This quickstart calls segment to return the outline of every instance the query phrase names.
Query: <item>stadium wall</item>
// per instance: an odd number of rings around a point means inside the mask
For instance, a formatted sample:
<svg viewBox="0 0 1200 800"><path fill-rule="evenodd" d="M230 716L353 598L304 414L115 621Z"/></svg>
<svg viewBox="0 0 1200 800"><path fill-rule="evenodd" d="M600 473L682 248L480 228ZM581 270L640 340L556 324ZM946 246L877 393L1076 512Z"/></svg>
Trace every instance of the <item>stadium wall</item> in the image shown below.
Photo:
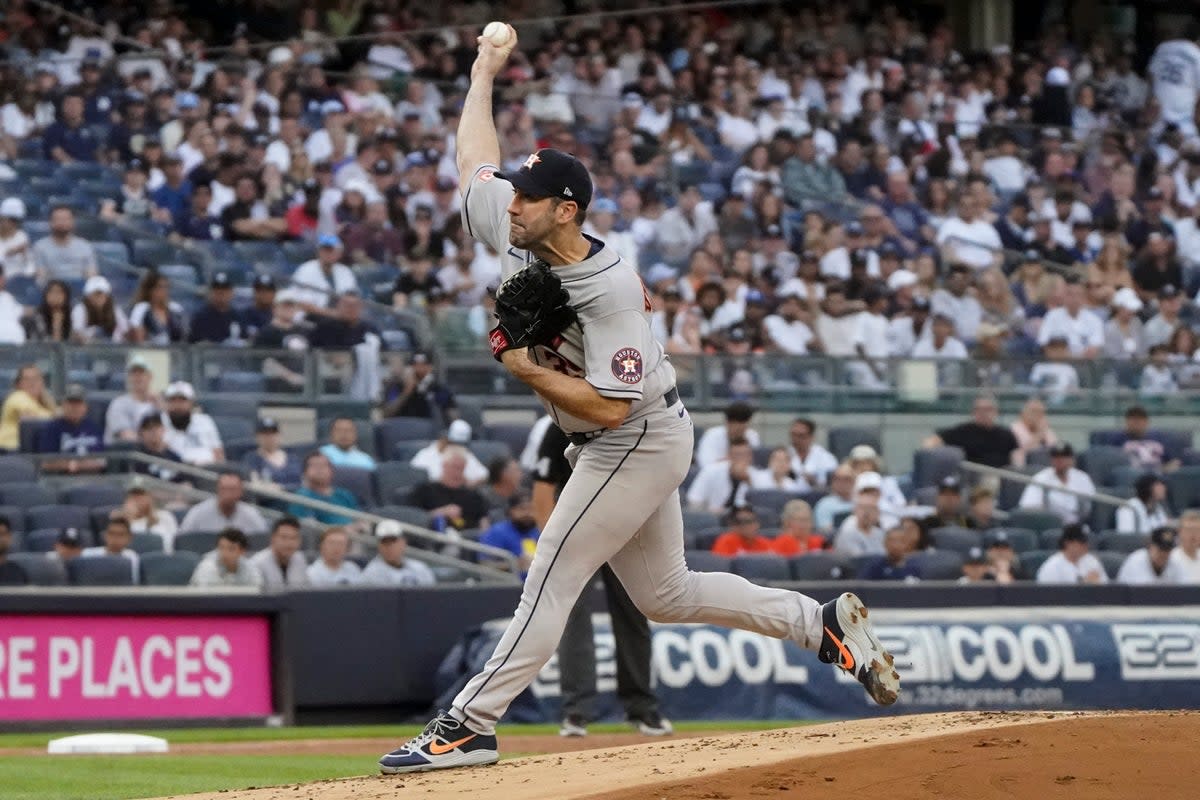
<svg viewBox="0 0 1200 800"><path fill-rule="evenodd" d="M425 711L490 652L498 626L484 624L510 614L519 596L514 587L440 587L428 589L319 590L260 594L200 594L192 592L136 592L16 591L0 593L0 724L7 728L49 728L76 722L117 725L275 723L324 719L394 720ZM945 708L1021 708L1200 707L1200 592L1190 587L903 586L844 583L807 584L804 590L823 601L848 588L868 597L911 690L909 710ZM717 628L663 625L655 628L655 666L667 713L680 718L799 718L867 714L860 692L795 645ZM535 685L513 706L512 718L531 721L556 719L556 663L550 662ZM596 625L602 711L612 711L612 636L601 614ZM451 652L472 632L472 647ZM600 611L603 595L593 593L593 610Z"/></svg>

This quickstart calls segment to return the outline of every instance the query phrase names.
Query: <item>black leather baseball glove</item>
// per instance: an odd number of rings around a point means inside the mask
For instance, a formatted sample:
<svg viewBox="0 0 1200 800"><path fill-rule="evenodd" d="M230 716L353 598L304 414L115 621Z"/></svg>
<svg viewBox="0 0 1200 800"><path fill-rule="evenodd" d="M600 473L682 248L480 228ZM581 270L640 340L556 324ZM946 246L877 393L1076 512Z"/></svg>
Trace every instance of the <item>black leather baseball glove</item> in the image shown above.
<svg viewBox="0 0 1200 800"><path fill-rule="evenodd" d="M503 352L510 349L527 347L538 344L548 344L578 317L569 304L569 293L562 287L561 280L545 262L539 260L531 263L505 280L495 292L497 325L491 330L489 338L494 358L498 360Z"/></svg>

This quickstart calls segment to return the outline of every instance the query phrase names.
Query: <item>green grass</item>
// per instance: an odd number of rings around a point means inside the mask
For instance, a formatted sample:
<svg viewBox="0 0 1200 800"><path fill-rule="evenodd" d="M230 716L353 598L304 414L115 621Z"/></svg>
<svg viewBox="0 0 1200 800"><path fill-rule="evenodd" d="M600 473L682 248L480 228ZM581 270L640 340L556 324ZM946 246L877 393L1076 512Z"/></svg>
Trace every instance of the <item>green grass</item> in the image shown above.
<svg viewBox="0 0 1200 800"><path fill-rule="evenodd" d="M367 774L373 765L370 759L351 756L164 755L160 756L60 756L34 759L0 755L0 795L6 800L124 800L208 791L273 785Z"/></svg>
<svg viewBox="0 0 1200 800"><path fill-rule="evenodd" d="M279 728L261 727L229 728L157 729L150 728L130 731L165 738L171 743L212 743L254 741L279 741L309 739L394 738L399 742L417 734L421 728L411 725L359 725L355 726L304 726ZM762 730L794 725L801 722L752 720L748 721L703 721L674 723L677 729L685 732ZM0 749L11 748L45 747L49 740L86 731L82 728L71 732L45 733L0 733ZM557 734L558 724L510 725L498 727L497 735L546 735ZM593 723L588 729L595 733L626 733L630 731L629 726L621 723Z"/></svg>
<svg viewBox="0 0 1200 800"><path fill-rule="evenodd" d="M0 797L4 800L125 800L260 786L270 786L374 773L373 757L333 755L279 755L271 754L107 756L29 756L3 755L3 748L43 748L49 740L65 734L39 733L0 733ZM313 726L286 728L253 728L161 730L148 729L143 732L166 738L171 743L219 743L223 742L386 737L399 743L418 732L417 726ZM682 732L753 731L801 723L793 722L746 721L677 722L676 728ZM501 739L506 735L557 735L558 725L504 725L497 731ZM619 722L589 725L593 733L627 733L631 728ZM504 757L517 757L520 753L506 752Z"/></svg>

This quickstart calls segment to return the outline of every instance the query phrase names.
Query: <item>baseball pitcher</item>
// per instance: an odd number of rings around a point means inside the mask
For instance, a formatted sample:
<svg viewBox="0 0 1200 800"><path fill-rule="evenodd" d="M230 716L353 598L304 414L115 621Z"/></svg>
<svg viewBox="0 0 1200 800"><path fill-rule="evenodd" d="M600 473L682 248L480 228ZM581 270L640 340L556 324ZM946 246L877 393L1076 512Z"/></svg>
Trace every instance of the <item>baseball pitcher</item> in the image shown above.
<svg viewBox="0 0 1200 800"><path fill-rule="evenodd" d="M824 660L855 675L875 701L886 706L896 701L900 678L873 631L862 602L849 592L824 605L793 590L760 587L732 574L690 572L685 562L682 518L678 488L688 472L693 448L693 425L675 386L675 371L649 330L650 300L637 271L602 242L580 232L594 190L586 168L573 156L550 148L537 151L516 170L503 171L491 104L494 80L517 41L512 28L503 47L481 36L456 140L463 220L469 234L502 253L504 279L496 293L496 325L489 335L493 354L507 370L534 390L571 443L566 454L575 467L542 534L515 614L487 665L419 735L379 760L385 774L494 763L499 757L494 727L514 698L529 685L557 647L568 616L585 584L606 561L639 609L653 621L719 624L795 641Z"/></svg>

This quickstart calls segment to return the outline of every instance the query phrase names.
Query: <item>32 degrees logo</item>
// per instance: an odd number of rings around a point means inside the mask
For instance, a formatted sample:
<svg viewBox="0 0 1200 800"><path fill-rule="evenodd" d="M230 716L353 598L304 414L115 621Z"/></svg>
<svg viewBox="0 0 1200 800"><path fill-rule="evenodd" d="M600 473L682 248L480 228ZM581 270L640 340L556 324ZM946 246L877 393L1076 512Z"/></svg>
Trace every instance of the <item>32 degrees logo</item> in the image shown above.
<svg viewBox="0 0 1200 800"><path fill-rule="evenodd" d="M1200 680L1200 624L1140 624L1112 624L1111 630L1119 651L1122 678L1129 681L1150 680Z"/></svg>

